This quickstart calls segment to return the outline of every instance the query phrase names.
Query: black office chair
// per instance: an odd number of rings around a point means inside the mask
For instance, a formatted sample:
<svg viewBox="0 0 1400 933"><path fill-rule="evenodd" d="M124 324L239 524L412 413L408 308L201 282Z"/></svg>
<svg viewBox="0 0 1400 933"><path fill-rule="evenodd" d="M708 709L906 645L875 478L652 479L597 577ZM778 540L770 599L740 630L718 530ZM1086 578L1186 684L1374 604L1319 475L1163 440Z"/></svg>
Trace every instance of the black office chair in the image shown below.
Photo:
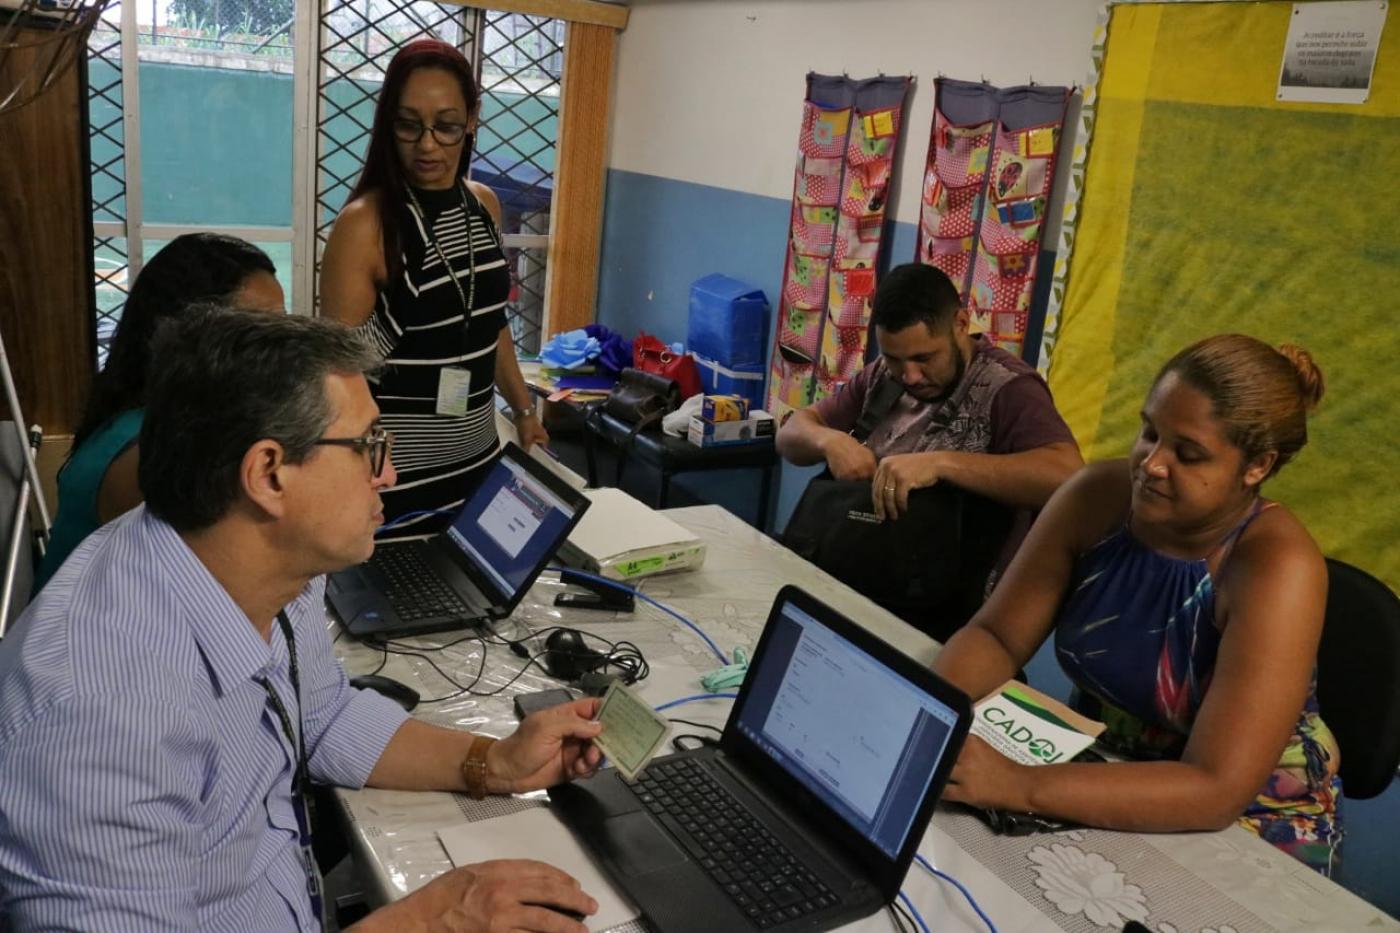
<svg viewBox="0 0 1400 933"><path fill-rule="evenodd" d="M1321 715L1337 739L1341 752L1341 774L1345 796L1356 799L1371 799L1386 790L1400 765L1400 692L1396 685L1400 675L1400 599L1384 583L1362 570L1328 557L1329 587L1324 628L1318 654L1317 694Z"/></svg>

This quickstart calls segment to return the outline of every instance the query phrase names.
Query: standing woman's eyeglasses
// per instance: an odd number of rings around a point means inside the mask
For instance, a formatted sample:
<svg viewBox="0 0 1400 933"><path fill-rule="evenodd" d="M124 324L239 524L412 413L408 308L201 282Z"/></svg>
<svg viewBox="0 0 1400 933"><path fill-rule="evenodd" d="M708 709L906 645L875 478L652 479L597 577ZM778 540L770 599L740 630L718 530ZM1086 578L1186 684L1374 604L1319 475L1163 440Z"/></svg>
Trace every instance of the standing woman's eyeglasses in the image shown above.
<svg viewBox="0 0 1400 933"><path fill-rule="evenodd" d="M382 473L394 442L394 434L376 426L363 436L354 438L322 438L315 441L314 445L344 446L368 454L371 468L371 477L379 477Z"/></svg>
<svg viewBox="0 0 1400 933"><path fill-rule="evenodd" d="M392 132L397 139L406 143L418 143L425 132L430 132L437 143L442 146L452 146L462 142L466 132L466 125L461 123L442 123L426 126L417 120L402 118L392 120Z"/></svg>

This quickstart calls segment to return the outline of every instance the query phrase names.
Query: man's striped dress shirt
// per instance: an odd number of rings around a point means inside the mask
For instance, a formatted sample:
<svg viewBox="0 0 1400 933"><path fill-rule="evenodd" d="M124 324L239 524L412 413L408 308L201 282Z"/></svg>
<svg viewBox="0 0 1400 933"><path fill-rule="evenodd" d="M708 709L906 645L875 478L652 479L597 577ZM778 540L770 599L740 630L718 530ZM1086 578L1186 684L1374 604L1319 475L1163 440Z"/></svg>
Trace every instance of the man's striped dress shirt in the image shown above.
<svg viewBox="0 0 1400 933"><path fill-rule="evenodd" d="M18 930L314 930L291 793L294 756L258 679L266 676L296 719L286 643L277 624L267 642L174 530L139 507L95 533L74 553L0 644L0 913ZM286 609L295 633L310 772L315 781L361 787L406 713L382 696L353 689L333 655L324 620L324 578L317 578Z"/></svg>

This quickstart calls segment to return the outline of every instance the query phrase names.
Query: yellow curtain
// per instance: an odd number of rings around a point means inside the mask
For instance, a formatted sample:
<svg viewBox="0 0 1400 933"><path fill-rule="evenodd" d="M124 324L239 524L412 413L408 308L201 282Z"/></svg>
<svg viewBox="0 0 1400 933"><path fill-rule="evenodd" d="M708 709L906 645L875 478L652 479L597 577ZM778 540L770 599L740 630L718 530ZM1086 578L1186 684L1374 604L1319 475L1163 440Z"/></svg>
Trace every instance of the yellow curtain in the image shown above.
<svg viewBox="0 0 1400 933"><path fill-rule="evenodd" d="M1112 8L1094 126L1060 327L1048 374L1055 397L1089 459L1122 456L1132 443L1144 394L1161 363L1186 344L1213 333L1245 332L1275 344L1295 341L1313 352L1328 382L1326 398L1310 423L1310 446L1264 490L1298 513L1326 553L1368 570L1400 590L1400 204L1400 24L1390 23L1383 36L1368 102L1361 105L1279 103L1274 99L1292 3L1129 3Z"/></svg>

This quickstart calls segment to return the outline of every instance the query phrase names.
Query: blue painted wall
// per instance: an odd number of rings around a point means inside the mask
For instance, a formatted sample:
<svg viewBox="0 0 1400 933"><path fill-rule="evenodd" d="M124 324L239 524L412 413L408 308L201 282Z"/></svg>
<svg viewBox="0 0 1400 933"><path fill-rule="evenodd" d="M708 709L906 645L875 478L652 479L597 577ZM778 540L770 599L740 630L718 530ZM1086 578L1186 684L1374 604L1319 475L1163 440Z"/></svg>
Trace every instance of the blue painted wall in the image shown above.
<svg viewBox="0 0 1400 933"><path fill-rule="evenodd" d="M599 290L599 321L630 337L642 328L668 342L685 339L689 284L707 273L722 272L758 286L773 300L779 295L790 201L618 170L611 170L608 177ZM1400 789L1395 788L1373 801L1343 801L1347 830L1340 881L1355 893L1400 917L1400 890L1390 858L1400 835ZM677 483L704 500L719 503L742 517L753 514L756 485L722 473L678 478ZM772 527L782 529L808 478L819 470L783 464ZM1070 686L1047 645L1026 668L1035 686L1065 700ZM912 224L895 223L886 254L894 264L914 255L917 233ZM1048 286L1047 276L1032 307L1043 310ZM1042 253L1043 268L1052 268L1053 254Z"/></svg>
<svg viewBox="0 0 1400 933"><path fill-rule="evenodd" d="M721 272L761 288L773 304L780 292L791 201L615 169L608 172L598 300L598 321L630 338L643 329L668 342L685 340L690 283L710 273ZM752 487L698 475L678 478L678 484L743 516L753 514ZM781 529L811 475L820 470L783 464L773 508L773 528ZM918 232L912 224L894 223L887 232L885 255L896 265L914 255Z"/></svg>

